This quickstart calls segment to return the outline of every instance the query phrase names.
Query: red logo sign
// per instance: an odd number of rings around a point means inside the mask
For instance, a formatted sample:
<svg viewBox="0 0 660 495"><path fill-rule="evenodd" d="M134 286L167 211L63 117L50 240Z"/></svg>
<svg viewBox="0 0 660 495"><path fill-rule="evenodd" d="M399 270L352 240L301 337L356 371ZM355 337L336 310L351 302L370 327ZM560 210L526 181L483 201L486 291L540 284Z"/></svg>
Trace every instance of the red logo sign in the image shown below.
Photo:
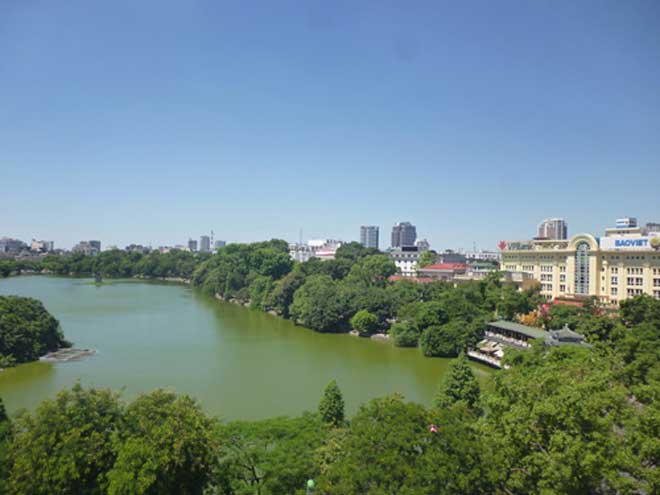
<svg viewBox="0 0 660 495"><path fill-rule="evenodd" d="M507 245L506 241L501 240L498 244L498 248L501 250L504 250L507 246Z"/></svg>

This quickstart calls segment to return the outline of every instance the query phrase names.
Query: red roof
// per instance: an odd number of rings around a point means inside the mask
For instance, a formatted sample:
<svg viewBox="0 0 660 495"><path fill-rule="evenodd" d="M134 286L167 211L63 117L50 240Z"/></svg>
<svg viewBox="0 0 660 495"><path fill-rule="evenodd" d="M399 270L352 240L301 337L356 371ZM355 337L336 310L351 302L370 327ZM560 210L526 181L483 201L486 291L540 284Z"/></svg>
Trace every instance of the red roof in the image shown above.
<svg viewBox="0 0 660 495"><path fill-rule="evenodd" d="M467 265L462 263L437 263L439 264L434 264L426 266L419 270L434 270L455 271L467 271Z"/></svg>
<svg viewBox="0 0 660 495"><path fill-rule="evenodd" d="M399 275L393 275L387 278L390 282L394 282L402 280L408 280L412 282L420 283L424 284L427 283L431 283L436 281L435 279L428 277L407 277Z"/></svg>

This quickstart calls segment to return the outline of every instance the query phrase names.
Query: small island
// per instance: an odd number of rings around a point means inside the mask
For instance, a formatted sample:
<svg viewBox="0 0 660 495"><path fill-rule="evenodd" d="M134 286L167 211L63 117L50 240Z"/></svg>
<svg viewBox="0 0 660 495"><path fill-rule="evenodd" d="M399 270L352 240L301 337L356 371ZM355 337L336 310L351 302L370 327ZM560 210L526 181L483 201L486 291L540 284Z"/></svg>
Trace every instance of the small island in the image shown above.
<svg viewBox="0 0 660 495"><path fill-rule="evenodd" d="M48 353L55 352L63 348L68 348L72 345L65 340L61 330L59 321L48 312L40 301L32 298L13 296L0 296L0 369L12 367L18 364L39 360L40 357Z"/></svg>

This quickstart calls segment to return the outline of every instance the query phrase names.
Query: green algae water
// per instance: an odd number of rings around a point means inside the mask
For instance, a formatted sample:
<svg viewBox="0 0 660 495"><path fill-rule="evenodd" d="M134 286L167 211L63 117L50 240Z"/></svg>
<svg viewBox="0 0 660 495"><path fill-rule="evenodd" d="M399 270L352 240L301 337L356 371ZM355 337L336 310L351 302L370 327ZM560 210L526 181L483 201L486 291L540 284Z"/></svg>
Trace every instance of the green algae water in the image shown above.
<svg viewBox="0 0 660 495"><path fill-rule="evenodd" d="M127 400L156 388L163 388L196 398L207 412L225 419L258 419L282 415L296 415L306 410L315 410L323 389L331 379L336 379L344 395L348 415L354 414L360 404L373 398L397 392L412 401L430 405L438 382L451 360L424 358L417 349L399 349L385 343L344 335L316 333L269 314L218 301L182 285L127 281L108 281L96 286L91 279L25 276L0 280L0 294L28 296L41 300L49 311L60 321L65 337L77 347L96 349L97 354L80 361L57 363L38 362L26 364L0 372L0 396L11 414L22 408L34 409L42 399L54 397L58 391L79 381L85 386L107 387L122 391L122 397ZM473 369L483 383L492 373L488 368L474 365Z"/></svg>

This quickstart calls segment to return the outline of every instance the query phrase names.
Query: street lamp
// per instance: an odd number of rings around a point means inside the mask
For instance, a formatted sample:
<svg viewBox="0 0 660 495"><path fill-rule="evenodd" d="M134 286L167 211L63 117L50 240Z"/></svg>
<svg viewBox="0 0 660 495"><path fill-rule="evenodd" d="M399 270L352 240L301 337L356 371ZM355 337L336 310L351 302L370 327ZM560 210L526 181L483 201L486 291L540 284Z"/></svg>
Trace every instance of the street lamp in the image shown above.
<svg viewBox="0 0 660 495"><path fill-rule="evenodd" d="M316 484L314 480L313 479L309 479L306 484L306 495L312 495L315 491Z"/></svg>

